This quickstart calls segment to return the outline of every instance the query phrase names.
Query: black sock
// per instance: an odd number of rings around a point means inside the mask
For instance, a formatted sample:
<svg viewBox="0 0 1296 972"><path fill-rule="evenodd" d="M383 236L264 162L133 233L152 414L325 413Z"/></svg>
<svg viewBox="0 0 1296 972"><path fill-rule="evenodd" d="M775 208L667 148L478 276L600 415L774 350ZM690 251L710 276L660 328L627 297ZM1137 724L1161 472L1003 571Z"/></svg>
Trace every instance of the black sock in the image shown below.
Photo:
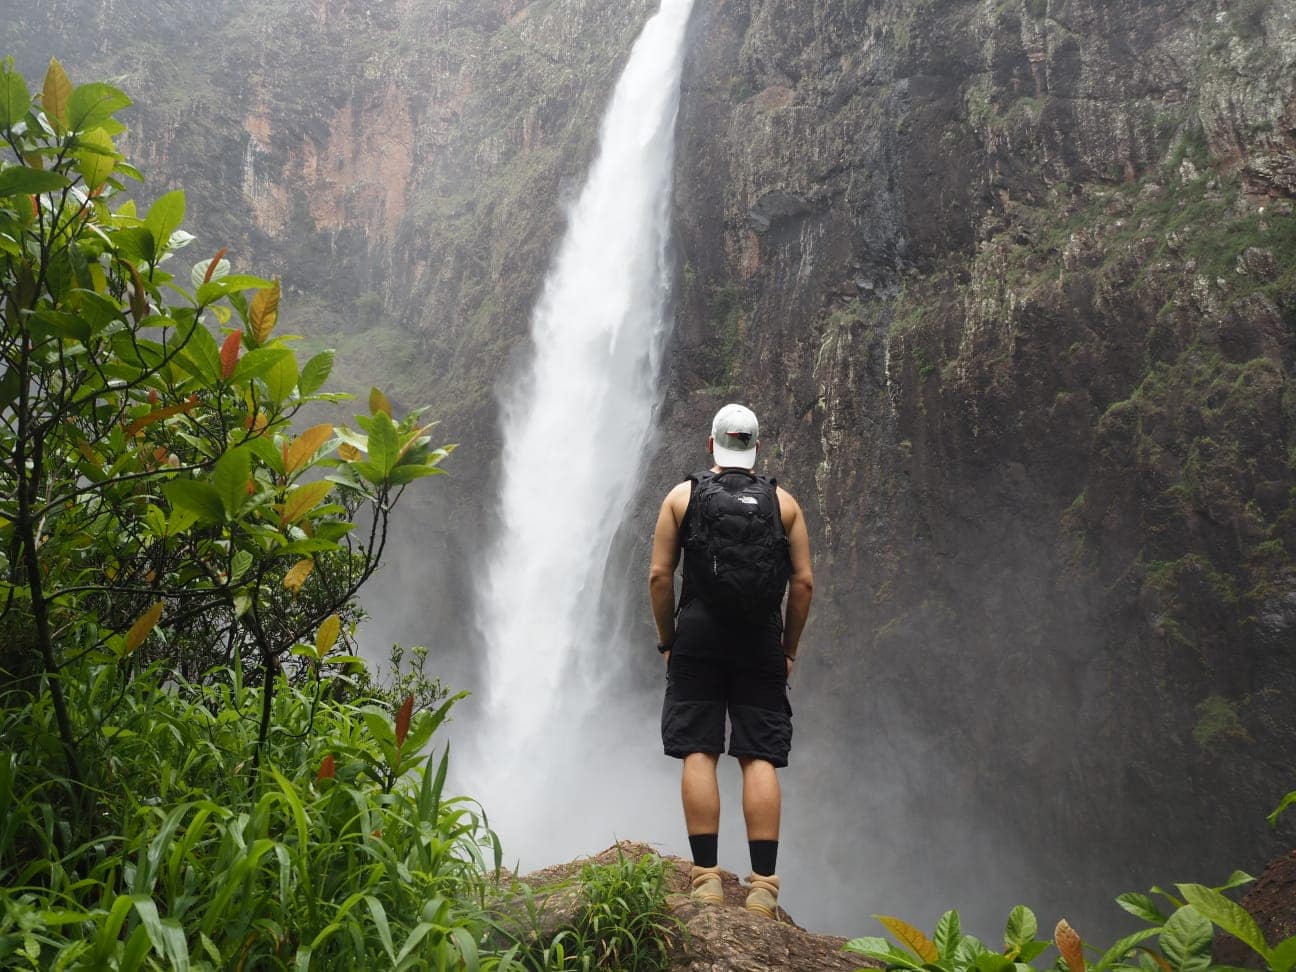
<svg viewBox="0 0 1296 972"><path fill-rule="evenodd" d="M750 840L749 848L752 871L756 874L764 876L770 876L776 874L776 866L779 840Z"/></svg>
<svg viewBox="0 0 1296 972"><path fill-rule="evenodd" d="M718 834L688 835L694 865L700 867L716 867L718 860Z"/></svg>

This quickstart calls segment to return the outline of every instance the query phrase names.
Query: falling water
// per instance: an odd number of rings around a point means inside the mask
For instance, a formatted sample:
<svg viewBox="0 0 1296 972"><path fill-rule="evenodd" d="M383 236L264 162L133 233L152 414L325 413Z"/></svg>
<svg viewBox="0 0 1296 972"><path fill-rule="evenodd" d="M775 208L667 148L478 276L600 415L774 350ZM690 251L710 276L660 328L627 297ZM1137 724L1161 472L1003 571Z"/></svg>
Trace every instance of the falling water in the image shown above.
<svg viewBox="0 0 1296 972"><path fill-rule="evenodd" d="M532 317L533 358L525 374L500 402L503 439L499 534L479 589L477 609L489 658L484 712L474 721L475 774L470 791L485 804L511 856L546 856L601 849L579 845L601 834L571 835L571 798L580 789L582 829L603 816L607 833L634 823L616 807L592 808L589 790L630 800L628 787L612 787L588 745L610 669L620 667L628 649L615 643L614 622L599 615L606 565L615 534L638 489L658 394L669 276L667 253L676 119L685 29L694 0L664 0L635 44L603 120L597 156L569 217L569 225ZM609 727L597 728L605 745Z"/></svg>

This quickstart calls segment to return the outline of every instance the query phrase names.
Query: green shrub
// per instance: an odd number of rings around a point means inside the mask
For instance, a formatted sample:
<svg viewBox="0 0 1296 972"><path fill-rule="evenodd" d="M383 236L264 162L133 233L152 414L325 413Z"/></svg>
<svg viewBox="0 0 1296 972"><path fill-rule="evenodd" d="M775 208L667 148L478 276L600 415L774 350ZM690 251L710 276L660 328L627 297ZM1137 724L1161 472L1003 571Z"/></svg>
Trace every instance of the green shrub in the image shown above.
<svg viewBox="0 0 1296 972"><path fill-rule="evenodd" d="M9 61L0 66L0 136L11 157L0 161L0 454L0 732L0 966L7 968L517 968L509 951L483 954L481 901L501 851L475 803L443 794L448 752L428 767L430 740L455 700L418 672L399 673L396 687L375 685L348 646L357 590L379 565L392 510L408 483L439 471L450 447L434 449L418 411L400 418L376 388L354 430L323 423L295 433L291 422L304 405L341 398L321 391L333 364L330 350L299 363L288 336L278 334L279 283L233 271L222 250L177 274L171 270L193 238L182 230L184 195L167 192L140 215L124 184L141 177L115 149L127 96L107 84L74 85L55 60L35 98Z"/></svg>
<svg viewBox="0 0 1296 972"><path fill-rule="evenodd" d="M888 916L876 916L892 934L896 943L880 937L853 938L843 949L881 962L886 969L937 972L1033 972L1036 960L1054 948L1058 957L1048 965L1057 972L1209 972L1226 968L1212 964L1213 925L1239 939L1263 958L1271 972L1287 972L1296 967L1296 935L1270 948L1251 915L1223 893L1254 880L1248 875L1236 871L1224 886L1211 888L1196 884L1177 884L1177 895L1155 887L1149 894L1125 893L1115 900L1126 911L1151 926L1123 937L1090 962L1085 955L1086 949L1097 955L1064 920L1058 922L1051 942L1037 939L1038 923L1032 910L1020 905L1012 910L1004 932L1002 951L987 946L977 938L962 933L957 911L944 913L931 938L902 920ZM1275 811L1272 820L1296 799L1295 792ZM1167 913L1151 895L1157 895L1171 906ZM1156 938L1159 951L1143 943Z"/></svg>
<svg viewBox="0 0 1296 972"><path fill-rule="evenodd" d="M93 841L68 848L39 786L24 792L14 784L39 774L40 753L22 745L43 735L50 712L38 702L5 713L4 731L16 744L0 765L0 964L7 968L254 968L448 967L489 958L479 955L480 903L490 870L498 867L499 849L473 802L443 795L448 753L426 773L424 750L454 700L434 712L388 711L329 698L335 682L304 688L284 682L275 695L272 732L260 777L252 777L246 758L258 731L259 687L200 686L182 682L154 689L138 678L117 705L94 756L108 760L118 784Z"/></svg>
<svg viewBox="0 0 1296 972"><path fill-rule="evenodd" d="M671 948L681 933L681 926L667 908L666 862L652 854L631 861L619 853L616 863L586 865L578 876L580 905L574 921L538 942L532 942L533 934L519 936L519 946L526 948L518 957L528 969L579 970L620 970L624 972L663 972L670 967ZM532 891L524 890L524 898L535 908Z"/></svg>

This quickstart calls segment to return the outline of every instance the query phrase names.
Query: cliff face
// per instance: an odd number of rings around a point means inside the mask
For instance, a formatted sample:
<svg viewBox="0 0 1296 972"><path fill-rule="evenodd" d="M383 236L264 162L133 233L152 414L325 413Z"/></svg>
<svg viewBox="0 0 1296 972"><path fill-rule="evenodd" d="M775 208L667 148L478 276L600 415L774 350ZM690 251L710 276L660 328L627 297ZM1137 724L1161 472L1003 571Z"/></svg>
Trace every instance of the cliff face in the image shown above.
<svg viewBox="0 0 1296 972"><path fill-rule="evenodd" d="M820 807L803 813L837 835L818 861L826 879L859 849L881 874L924 874L931 885L838 907L841 915L965 903L983 875L1038 905L1107 916L1109 893L1168 879L1212 880L1275 851L1260 819L1292 781L1296 671L1296 216L1296 0L698 0L679 125L677 314L659 453L626 541L625 569L636 591L657 496L698 463L710 414L731 397L750 401L762 417L764 460L806 506L817 557L817 601L799 685L798 733L829 759L795 779ZM20 11L10 28L29 76L55 52L78 79L113 75L140 100L130 144L156 192L182 183L206 247L230 244L240 264L282 271L303 333L340 346L344 380L374 380L405 402L431 401L448 437L468 444L428 518L446 568L429 567L422 548L396 560L414 571L439 629L462 620L463 585L489 511L496 383L510 375L570 193L587 167L603 102L652 0L451 0L237 5L55 0Z"/></svg>
<svg viewBox="0 0 1296 972"><path fill-rule="evenodd" d="M876 845L896 799L933 823L914 858L1024 870L1045 901L1062 906L1113 875L1113 859L1142 880L1197 867L1253 866L1263 861L1263 816L1291 777L1296 638L1296 223L1291 212L1296 145L1296 4L1277 2L746 2L734 0L700 8L682 137L680 212L684 291L666 428L702 429L718 401L749 396L762 416L766 457L807 506L820 556L813 652L825 660L804 695L827 700L814 723L843 744L837 766L818 781L827 799L860 808L853 833ZM1093 851L1063 863L1048 856L1057 844ZM880 783L885 796L860 798L860 779ZM668 465L685 466L684 450L667 447Z"/></svg>

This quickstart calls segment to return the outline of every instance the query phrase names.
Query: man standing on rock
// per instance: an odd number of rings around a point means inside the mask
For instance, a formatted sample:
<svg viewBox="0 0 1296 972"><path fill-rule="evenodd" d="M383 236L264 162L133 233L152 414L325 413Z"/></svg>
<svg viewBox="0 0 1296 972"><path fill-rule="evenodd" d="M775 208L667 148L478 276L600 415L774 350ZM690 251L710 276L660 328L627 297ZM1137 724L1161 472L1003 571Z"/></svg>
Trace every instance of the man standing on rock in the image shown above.
<svg viewBox="0 0 1296 972"><path fill-rule="evenodd" d="M802 511L794 497L772 480L753 474L759 446L757 417L747 407L729 403L716 414L707 444L715 465L675 486L662 503L654 535L649 584L652 609L668 673L661 734L666 754L683 760L681 792L693 863L691 877L693 898L710 904L724 901L717 860L720 802L716 765L725 747L725 714L730 722L729 754L739 759L751 868L746 909L774 918L780 885L776 874L781 798L776 769L787 765L793 727L786 690L812 598L813 578L808 535ZM675 603L674 572L682 557L684 565L679 607Z"/></svg>

